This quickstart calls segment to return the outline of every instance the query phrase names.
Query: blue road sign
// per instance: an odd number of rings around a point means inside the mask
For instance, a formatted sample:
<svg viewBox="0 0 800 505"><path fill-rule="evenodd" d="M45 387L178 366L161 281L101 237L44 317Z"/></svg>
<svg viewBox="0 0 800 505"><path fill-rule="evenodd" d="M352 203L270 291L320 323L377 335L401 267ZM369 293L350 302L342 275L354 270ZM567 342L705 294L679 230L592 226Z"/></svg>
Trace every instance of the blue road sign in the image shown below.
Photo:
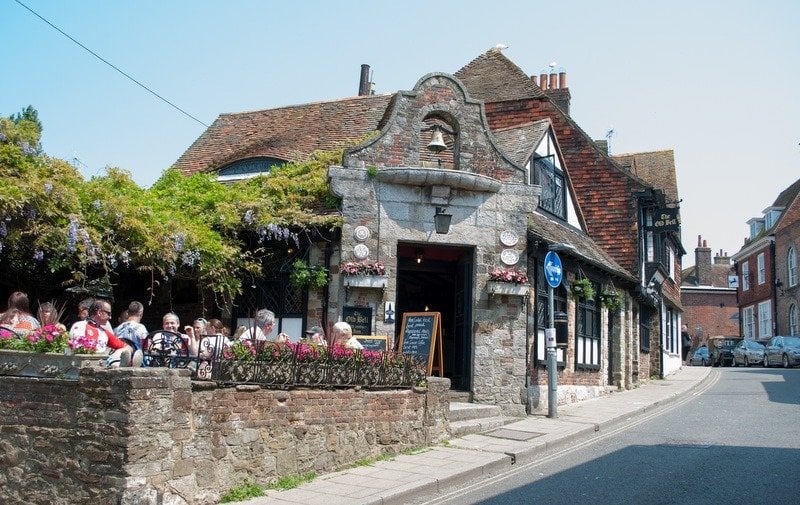
<svg viewBox="0 0 800 505"><path fill-rule="evenodd" d="M544 272L549 286L556 288L561 284L563 272L562 265L559 255L554 251L549 251L546 255L544 261Z"/></svg>

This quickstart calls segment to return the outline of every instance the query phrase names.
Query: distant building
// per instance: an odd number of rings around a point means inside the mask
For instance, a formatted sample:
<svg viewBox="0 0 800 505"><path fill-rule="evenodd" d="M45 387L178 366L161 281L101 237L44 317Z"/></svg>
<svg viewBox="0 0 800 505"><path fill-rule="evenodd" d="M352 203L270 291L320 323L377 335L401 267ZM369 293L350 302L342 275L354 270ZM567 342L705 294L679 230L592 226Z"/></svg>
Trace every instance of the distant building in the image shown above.
<svg viewBox="0 0 800 505"><path fill-rule="evenodd" d="M692 339L694 348L706 342L710 336L740 336L737 291L738 278L728 255L721 251L712 259L711 250L699 235L695 253L695 265L683 270L681 289L681 303L684 309L683 320Z"/></svg>

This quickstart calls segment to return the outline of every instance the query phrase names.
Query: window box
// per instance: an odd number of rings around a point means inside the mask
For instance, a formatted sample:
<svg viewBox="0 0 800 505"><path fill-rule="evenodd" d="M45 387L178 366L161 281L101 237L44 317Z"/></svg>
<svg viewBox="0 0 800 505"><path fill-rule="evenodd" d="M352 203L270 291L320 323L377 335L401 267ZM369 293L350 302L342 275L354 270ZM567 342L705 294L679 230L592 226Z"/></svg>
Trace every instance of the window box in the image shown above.
<svg viewBox="0 0 800 505"><path fill-rule="evenodd" d="M490 281L487 283L488 291L491 295L528 296L529 289L529 285L504 282Z"/></svg>
<svg viewBox="0 0 800 505"><path fill-rule="evenodd" d="M369 288L380 289L385 289L388 282L388 276L368 275L352 275L350 276L345 276L344 281L345 287Z"/></svg>
<svg viewBox="0 0 800 505"><path fill-rule="evenodd" d="M81 368L94 366L98 366L105 357L101 354L75 354L71 355L52 353L40 353L3 349L0 353L0 375L50 378L77 379Z"/></svg>

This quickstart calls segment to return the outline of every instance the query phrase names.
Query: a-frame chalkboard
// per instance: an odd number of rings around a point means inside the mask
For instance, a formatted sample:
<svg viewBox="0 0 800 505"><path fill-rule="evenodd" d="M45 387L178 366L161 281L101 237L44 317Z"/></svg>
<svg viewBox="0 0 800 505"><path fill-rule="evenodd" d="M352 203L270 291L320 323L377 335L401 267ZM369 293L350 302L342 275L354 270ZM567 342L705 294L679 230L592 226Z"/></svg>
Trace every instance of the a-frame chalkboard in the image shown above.
<svg viewBox="0 0 800 505"><path fill-rule="evenodd" d="M419 356L421 361L427 364L427 375L431 376L435 370L441 378L443 374L443 361L441 337L442 330L441 325L441 314L436 312L403 313L402 323L398 347L403 354Z"/></svg>

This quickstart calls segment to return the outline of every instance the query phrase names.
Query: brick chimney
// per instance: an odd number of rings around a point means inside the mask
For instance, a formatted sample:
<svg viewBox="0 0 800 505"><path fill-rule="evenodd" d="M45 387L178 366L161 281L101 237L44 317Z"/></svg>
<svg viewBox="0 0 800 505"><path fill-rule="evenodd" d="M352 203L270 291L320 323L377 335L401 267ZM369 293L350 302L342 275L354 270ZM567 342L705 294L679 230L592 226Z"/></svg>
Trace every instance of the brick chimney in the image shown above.
<svg viewBox="0 0 800 505"><path fill-rule="evenodd" d="M707 246L706 241L702 239L700 235L698 235L698 244L695 250L695 264L697 275L697 279L698 285L705 286L711 286L713 283L712 274L711 249Z"/></svg>
<svg viewBox="0 0 800 505"><path fill-rule="evenodd" d="M544 92L565 114L569 115L571 95L567 86L567 79L566 72L560 72L550 71L548 83L548 74L541 73L539 80L541 88ZM542 83L547 83L547 85L542 85Z"/></svg>
<svg viewBox="0 0 800 505"><path fill-rule="evenodd" d="M367 64L361 64L360 80L359 85L358 96L365 96L370 95L370 80L369 76L370 66Z"/></svg>
<svg viewBox="0 0 800 505"><path fill-rule="evenodd" d="M719 253L716 254L714 258L714 265L730 265L730 258L727 253L726 251L724 254L722 249L720 249Z"/></svg>

